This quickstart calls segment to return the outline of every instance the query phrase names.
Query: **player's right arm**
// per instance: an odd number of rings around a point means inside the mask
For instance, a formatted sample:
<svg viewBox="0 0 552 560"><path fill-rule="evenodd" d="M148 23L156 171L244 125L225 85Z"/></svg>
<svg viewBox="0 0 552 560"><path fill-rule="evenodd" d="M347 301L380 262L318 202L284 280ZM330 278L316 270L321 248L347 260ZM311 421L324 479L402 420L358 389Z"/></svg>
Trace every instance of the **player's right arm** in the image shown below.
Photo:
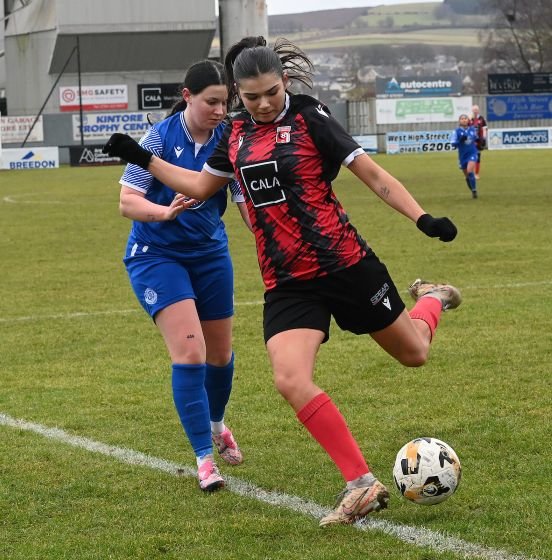
<svg viewBox="0 0 552 560"><path fill-rule="evenodd" d="M174 190L187 196L199 200L206 200L220 190L224 185L228 183L228 178L215 175L204 169L200 172L188 170L171 164L153 155L149 163L147 170L160 181Z"/></svg>
<svg viewBox="0 0 552 560"><path fill-rule="evenodd" d="M451 144L454 148L458 148L460 144L464 143L466 140L466 135L463 130L464 129L458 128L453 131L453 132L451 136Z"/></svg>
<svg viewBox="0 0 552 560"><path fill-rule="evenodd" d="M126 134L114 133L103 148L103 152L113 156L119 157L123 160L141 167L166 185L174 190L197 200L206 200L214 194L228 182L229 177L216 175L204 169L200 172L193 171L173 165L156 156L152 152L141 147L136 141Z"/></svg>

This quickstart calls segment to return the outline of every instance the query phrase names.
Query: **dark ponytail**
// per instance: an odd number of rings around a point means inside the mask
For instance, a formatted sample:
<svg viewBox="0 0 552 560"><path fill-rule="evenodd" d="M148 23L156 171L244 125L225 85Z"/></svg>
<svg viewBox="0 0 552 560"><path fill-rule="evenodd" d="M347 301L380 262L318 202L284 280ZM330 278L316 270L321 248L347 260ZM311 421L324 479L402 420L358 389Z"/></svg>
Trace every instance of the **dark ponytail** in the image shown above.
<svg viewBox="0 0 552 560"><path fill-rule="evenodd" d="M218 62L210 60L203 60L192 65L186 73L183 84L179 88L181 98L184 88L188 89L193 94L198 94L211 85L226 85L227 83L223 65ZM169 117L181 111L185 110L187 105L185 100L182 97L181 99L174 104L167 115Z"/></svg>
<svg viewBox="0 0 552 560"><path fill-rule="evenodd" d="M225 69L228 81L229 95L229 106L238 105L239 101L237 84L243 79L253 78L266 73L274 73L281 78L285 72L291 80L300 82L308 87L312 87L312 78L314 67L312 63L305 53L295 45L286 39L282 38L277 39L272 49L268 47L265 38L261 36L244 38L230 48L225 58Z"/></svg>

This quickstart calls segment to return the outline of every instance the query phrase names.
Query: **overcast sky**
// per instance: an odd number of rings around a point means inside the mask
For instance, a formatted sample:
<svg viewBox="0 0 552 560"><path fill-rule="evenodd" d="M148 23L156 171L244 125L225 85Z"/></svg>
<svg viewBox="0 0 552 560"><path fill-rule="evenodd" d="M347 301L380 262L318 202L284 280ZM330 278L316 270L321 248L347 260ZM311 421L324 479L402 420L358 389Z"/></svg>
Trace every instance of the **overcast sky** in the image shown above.
<svg viewBox="0 0 552 560"><path fill-rule="evenodd" d="M268 15L272 15L304 12L329 9L359 7L367 7L371 6L416 3L420 2L420 0L266 0ZM440 2L443 0L423 0L426 1Z"/></svg>

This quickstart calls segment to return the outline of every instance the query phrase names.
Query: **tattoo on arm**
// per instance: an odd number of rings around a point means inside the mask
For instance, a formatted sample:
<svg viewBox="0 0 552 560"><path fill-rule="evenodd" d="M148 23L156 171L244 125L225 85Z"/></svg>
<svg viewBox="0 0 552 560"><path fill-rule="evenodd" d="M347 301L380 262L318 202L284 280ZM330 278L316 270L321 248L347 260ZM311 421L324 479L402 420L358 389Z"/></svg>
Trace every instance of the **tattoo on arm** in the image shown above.
<svg viewBox="0 0 552 560"><path fill-rule="evenodd" d="M384 186L381 187L380 191L381 197L385 199L389 198L390 194L390 191L388 187L384 185Z"/></svg>
<svg viewBox="0 0 552 560"><path fill-rule="evenodd" d="M156 221L156 218L154 214L148 214L147 216L147 220L151 222Z"/></svg>

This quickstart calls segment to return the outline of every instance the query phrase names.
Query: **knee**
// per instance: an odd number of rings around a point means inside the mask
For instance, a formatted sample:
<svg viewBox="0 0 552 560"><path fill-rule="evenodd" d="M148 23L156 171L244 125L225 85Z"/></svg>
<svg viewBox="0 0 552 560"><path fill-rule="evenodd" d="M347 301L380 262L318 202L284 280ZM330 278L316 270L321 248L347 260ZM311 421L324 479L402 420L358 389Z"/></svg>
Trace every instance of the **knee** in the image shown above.
<svg viewBox="0 0 552 560"><path fill-rule="evenodd" d="M170 348L170 352L173 363L201 364L206 362L206 354L205 345L200 343L195 344L183 344L179 345L175 348Z"/></svg>
<svg viewBox="0 0 552 560"><path fill-rule="evenodd" d="M213 366L221 368L227 366L230 362L232 358L232 350L212 350L207 347L206 359L207 363Z"/></svg>
<svg viewBox="0 0 552 560"><path fill-rule="evenodd" d="M297 376L292 374L292 372L279 372L274 374L274 386L279 393L287 402L291 403L295 402L297 396L305 388L304 383L299 380Z"/></svg>
<svg viewBox="0 0 552 560"><path fill-rule="evenodd" d="M421 348L402 354L399 358L399 362L403 365L407 367L418 367L422 366L427 362L429 355L429 348Z"/></svg>
<svg viewBox="0 0 552 560"><path fill-rule="evenodd" d="M294 391L294 385L292 381L291 377L283 375L274 375L274 385L276 389L282 397L288 401L292 398Z"/></svg>

